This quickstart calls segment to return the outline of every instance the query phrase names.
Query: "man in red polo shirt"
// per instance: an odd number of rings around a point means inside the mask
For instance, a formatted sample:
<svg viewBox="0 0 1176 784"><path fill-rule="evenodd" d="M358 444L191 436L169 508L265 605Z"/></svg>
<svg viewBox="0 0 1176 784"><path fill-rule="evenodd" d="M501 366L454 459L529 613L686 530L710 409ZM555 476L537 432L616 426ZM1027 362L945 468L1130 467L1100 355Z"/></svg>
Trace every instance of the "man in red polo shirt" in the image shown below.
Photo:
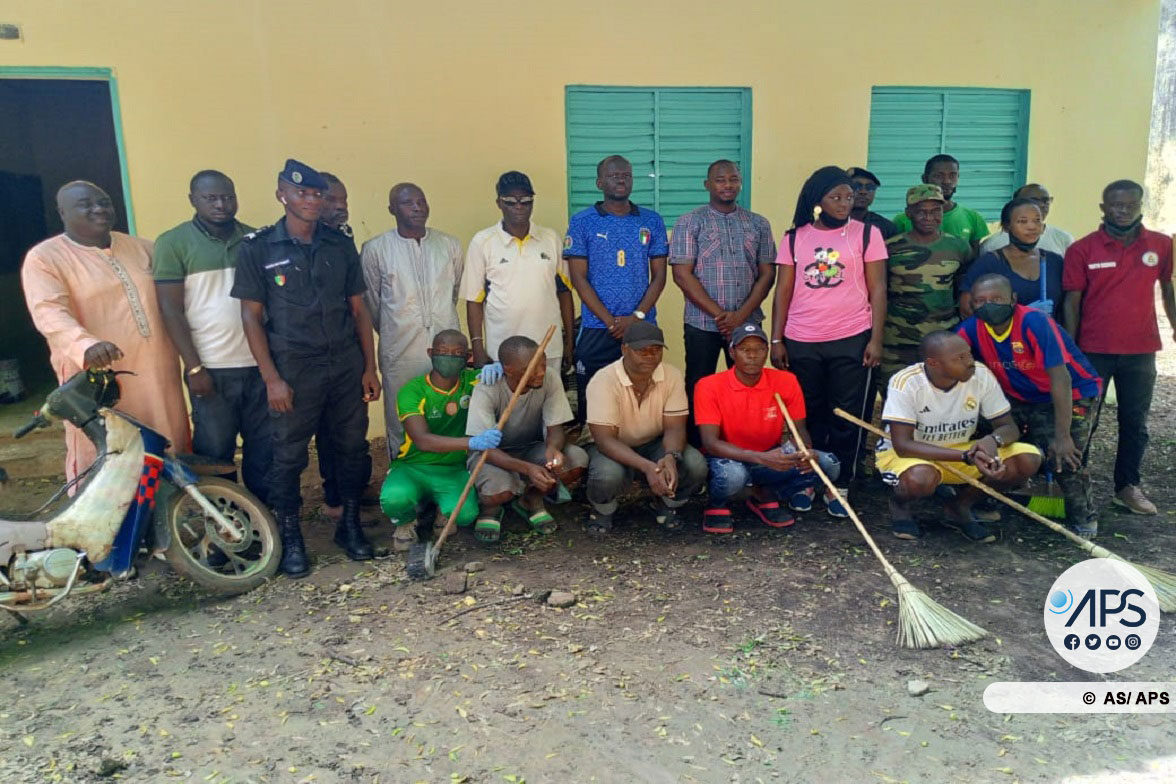
<svg viewBox="0 0 1176 784"><path fill-rule="evenodd" d="M709 533L731 533L733 529L730 500L747 485L753 490L745 505L766 525L779 528L793 525L794 519L779 501L786 498L794 511L811 511L815 486L820 481L807 463L811 442L804 423L806 413L803 393L793 373L764 366L770 353L766 335L757 324L748 323L734 330L729 345L735 364L731 369L700 379L695 388L695 417L709 465L709 507L705 510L703 530ZM840 464L832 454L813 450L823 471L834 481L839 474ZM805 443L796 445L774 398L779 393Z"/></svg>
<svg viewBox="0 0 1176 784"><path fill-rule="evenodd" d="M1159 281L1164 308L1170 324L1176 324L1176 299L1173 288L1173 239L1141 226L1142 185L1126 179L1110 183L1102 193L1103 222L1100 229L1075 242L1066 252L1063 279L1064 299L1064 325L1105 383L1103 388L1113 380L1117 389L1119 436L1114 474L1115 504L1137 514L1154 515L1158 509L1140 490L1140 465L1148 440L1147 421L1156 377L1155 352L1162 348L1154 305L1155 284Z"/></svg>

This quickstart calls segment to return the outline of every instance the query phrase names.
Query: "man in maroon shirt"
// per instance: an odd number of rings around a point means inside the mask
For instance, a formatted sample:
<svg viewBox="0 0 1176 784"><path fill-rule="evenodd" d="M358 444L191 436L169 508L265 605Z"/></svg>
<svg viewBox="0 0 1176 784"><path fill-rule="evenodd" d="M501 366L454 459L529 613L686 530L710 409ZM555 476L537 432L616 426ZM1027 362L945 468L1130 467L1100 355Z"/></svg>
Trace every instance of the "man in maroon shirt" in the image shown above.
<svg viewBox="0 0 1176 784"><path fill-rule="evenodd" d="M1148 440L1147 421L1156 377L1155 352L1162 348L1154 304L1155 283L1160 283L1163 304L1169 323L1176 326L1176 299L1173 288L1173 239L1141 226L1142 186L1130 180L1118 180L1107 185L1102 194L1103 221L1100 229L1075 242L1066 253L1064 271L1064 324L1104 381L1104 386L1113 379L1117 390L1119 435L1114 473L1115 504L1137 514L1154 515L1158 509L1140 490L1140 465Z"/></svg>

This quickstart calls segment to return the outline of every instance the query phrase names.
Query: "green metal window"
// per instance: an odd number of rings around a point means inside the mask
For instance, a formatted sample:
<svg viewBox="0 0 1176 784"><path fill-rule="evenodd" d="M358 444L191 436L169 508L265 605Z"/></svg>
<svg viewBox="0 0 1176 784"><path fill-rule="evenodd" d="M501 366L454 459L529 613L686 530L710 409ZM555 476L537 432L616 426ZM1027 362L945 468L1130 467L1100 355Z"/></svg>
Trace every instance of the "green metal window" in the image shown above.
<svg viewBox="0 0 1176 784"><path fill-rule="evenodd" d="M883 182L872 209L890 217L905 209L905 190L921 181L924 162L933 155L946 152L960 160L960 186L955 200L979 211L988 221L998 220L1001 208L1011 197L1013 191L1025 183L1030 101L1029 90L971 88L873 87L869 134L868 168Z"/></svg>
<svg viewBox="0 0 1176 784"><path fill-rule="evenodd" d="M706 202L708 197L702 185L708 164L723 157L740 163L744 184L738 203L746 208L750 203L751 161L751 92L749 88L689 88L577 86L566 87L567 172L569 216L601 199L595 184L597 163L606 156L620 154L633 164L634 182L632 201L660 212L669 228L680 215Z"/></svg>

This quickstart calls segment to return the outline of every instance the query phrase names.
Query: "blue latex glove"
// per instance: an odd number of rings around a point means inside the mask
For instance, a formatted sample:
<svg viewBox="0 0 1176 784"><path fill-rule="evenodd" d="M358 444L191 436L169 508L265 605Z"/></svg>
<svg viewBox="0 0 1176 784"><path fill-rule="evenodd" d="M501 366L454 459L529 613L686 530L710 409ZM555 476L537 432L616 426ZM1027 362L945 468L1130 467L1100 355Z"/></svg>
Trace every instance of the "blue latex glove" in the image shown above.
<svg viewBox="0 0 1176 784"><path fill-rule="evenodd" d="M482 451L495 448L499 445L502 439L502 433L500 430L491 428L469 438L469 447L470 451Z"/></svg>
<svg viewBox="0 0 1176 784"><path fill-rule="evenodd" d="M499 362L493 362L482 367L479 376L479 382L486 385L492 385L502 378L504 373L502 364Z"/></svg>

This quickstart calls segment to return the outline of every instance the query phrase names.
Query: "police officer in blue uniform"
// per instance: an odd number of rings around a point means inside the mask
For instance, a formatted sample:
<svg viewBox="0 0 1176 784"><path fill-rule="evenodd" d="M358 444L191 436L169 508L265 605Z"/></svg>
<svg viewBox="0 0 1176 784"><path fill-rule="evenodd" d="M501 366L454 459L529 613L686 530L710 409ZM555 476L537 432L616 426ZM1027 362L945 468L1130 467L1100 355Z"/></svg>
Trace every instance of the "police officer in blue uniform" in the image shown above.
<svg viewBox="0 0 1176 784"><path fill-rule="evenodd" d="M283 547L281 570L291 577L302 577L310 570L301 532L299 478L308 461L308 444L323 417L328 422L336 449L337 476L344 509L333 540L354 560L370 560L374 551L360 528L359 516L368 420L366 403L378 399L381 387L375 371L373 329L362 297L365 287L359 259L352 239L320 222L328 183L315 169L290 158L278 176L277 200L285 207L285 216L274 224L244 236L231 296L241 300L244 331L266 386L273 434L273 460L266 480L270 503L278 517Z"/></svg>

